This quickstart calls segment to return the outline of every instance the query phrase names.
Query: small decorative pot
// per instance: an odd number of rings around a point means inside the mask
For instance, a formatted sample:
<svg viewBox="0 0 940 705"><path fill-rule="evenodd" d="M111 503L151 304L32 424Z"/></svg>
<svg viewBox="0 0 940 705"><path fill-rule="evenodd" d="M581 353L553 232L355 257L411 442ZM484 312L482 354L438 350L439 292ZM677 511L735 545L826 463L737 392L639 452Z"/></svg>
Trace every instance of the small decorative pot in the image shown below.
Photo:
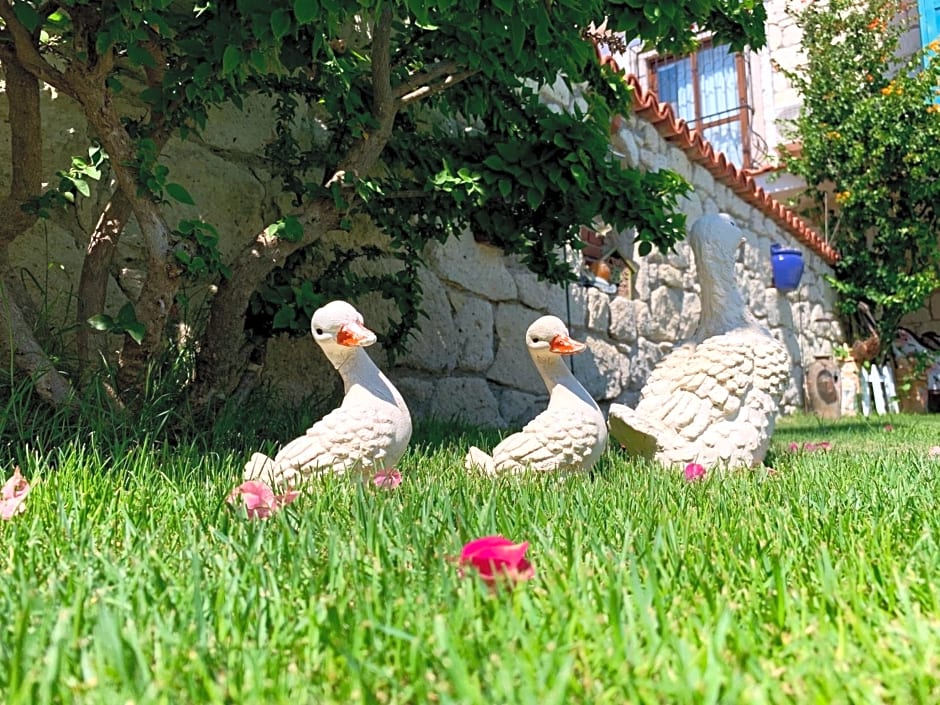
<svg viewBox="0 0 940 705"><path fill-rule="evenodd" d="M804 264L802 253L796 249L784 247L776 243L772 243L770 247L773 281L773 286L783 293L795 290L799 285L804 269Z"/></svg>

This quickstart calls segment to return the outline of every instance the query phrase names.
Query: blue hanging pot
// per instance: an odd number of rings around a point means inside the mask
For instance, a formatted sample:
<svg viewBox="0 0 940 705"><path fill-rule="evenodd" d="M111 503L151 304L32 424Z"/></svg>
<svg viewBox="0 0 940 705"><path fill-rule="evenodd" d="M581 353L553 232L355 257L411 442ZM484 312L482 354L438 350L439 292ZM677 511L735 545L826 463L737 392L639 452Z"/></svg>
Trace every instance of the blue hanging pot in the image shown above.
<svg viewBox="0 0 940 705"><path fill-rule="evenodd" d="M796 249L784 247L773 242L770 247L773 281L773 286L784 293L797 289L799 285L804 269L804 264L802 253Z"/></svg>

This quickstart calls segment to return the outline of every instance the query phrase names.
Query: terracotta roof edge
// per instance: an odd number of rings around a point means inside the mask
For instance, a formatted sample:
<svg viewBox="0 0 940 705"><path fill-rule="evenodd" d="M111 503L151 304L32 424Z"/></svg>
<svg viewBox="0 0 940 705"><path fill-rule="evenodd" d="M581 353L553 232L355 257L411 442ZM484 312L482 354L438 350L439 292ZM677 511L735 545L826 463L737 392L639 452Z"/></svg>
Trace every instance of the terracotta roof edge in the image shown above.
<svg viewBox="0 0 940 705"><path fill-rule="evenodd" d="M757 185L752 175L762 171L740 169L730 162L724 153L715 151L714 147L697 131L691 130L686 122L675 115L671 106L660 101L654 93L643 88L637 76L625 73L624 79L632 91L634 112L642 119L653 124L659 134L684 151L691 161L702 165L720 182L727 186L745 201L769 217L785 230L831 265L840 259L839 253L823 239L821 235L804 220ZM619 72L619 68L612 58L599 56L601 62L606 63Z"/></svg>

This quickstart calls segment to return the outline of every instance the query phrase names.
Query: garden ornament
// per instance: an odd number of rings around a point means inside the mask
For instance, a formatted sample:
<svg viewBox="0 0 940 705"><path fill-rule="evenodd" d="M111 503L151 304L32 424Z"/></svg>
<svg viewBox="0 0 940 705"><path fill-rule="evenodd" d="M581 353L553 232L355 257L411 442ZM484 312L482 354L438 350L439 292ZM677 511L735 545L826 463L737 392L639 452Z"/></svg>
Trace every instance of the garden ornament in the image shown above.
<svg viewBox="0 0 940 705"><path fill-rule="evenodd" d="M525 341L531 357L549 392L550 397L547 409L533 419L519 432L505 438L488 454L476 447L471 447L464 463L468 469L480 469L489 474L505 471L522 471L528 469L542 472L589 470L605 450L607 439L607 430L604 417L597 404L576 378L564 361L563 356L582 352L586 346L582 343L571 339L564 323L555 316L544 316L532 323L526 332Z"/></svg>
<svg viewBox="0 0 940 705"><path fill-rule="evenodd" d="M376 335L364 326L362 315L352 306L344 301L332 301L314 312L311 323L313 337L342 378L346 392L341 405L318 421L301 436L284 446L273 459L256 452L245 467L244 480L260 480L277 487L293 487L312 477L331 473L340 474L355 470L370 474L393 469L406 450L413 430L410 413L401 395L363 349L376 341Z"/></svg>
<svg viewBox="0 0 940 705"><path fill-rule="evenodd" d="M726 213L701 216L691 228L688 240L694 255L701 292L701 318L692 339L678 346L652 370L635 409L619 404L611 405L608 418L611 436L633 455L657 460L666 465L683 467L692 462L707 467L718 465L733 467L760 465L767 451L782 397L791 371L787 350L748 311L735 277L736 253L745 236Z"/></svg>

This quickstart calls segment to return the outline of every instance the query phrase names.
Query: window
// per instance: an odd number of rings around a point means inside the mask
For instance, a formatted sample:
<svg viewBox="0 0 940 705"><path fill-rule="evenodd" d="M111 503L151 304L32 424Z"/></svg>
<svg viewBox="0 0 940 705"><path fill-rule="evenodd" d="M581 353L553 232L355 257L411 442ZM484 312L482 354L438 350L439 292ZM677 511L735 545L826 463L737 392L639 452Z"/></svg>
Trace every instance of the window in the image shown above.
<svg viewBox="0 0 940 705"><path fill-rule="evenodd" d="M706 47L689 56L657 58L650 61L651 87L661 101L671 104L677 116L683 118L692 128L697 130L710 142L717 152L723 152L733 163L746 167L751 166L750 108L748 104L744 60L741 54L729 53L727 45Z"/></svg>

